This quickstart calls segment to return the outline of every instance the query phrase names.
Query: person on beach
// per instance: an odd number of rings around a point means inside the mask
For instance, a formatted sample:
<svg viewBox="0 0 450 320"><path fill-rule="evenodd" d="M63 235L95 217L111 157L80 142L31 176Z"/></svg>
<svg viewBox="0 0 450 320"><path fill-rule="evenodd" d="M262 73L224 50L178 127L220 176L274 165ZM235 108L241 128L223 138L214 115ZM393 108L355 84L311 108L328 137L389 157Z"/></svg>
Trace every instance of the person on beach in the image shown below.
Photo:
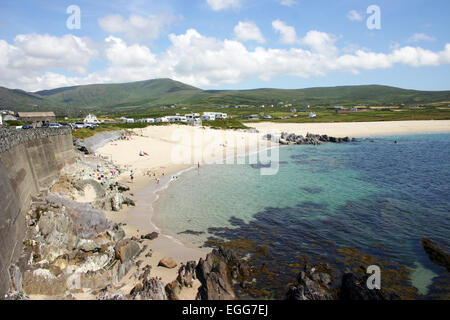
<svg viewBox="0 0 450 320"><path fill-rule="evenodd" d="M133 183L134 179L134 173L132 169L130 175L131 183Z"/></svg>

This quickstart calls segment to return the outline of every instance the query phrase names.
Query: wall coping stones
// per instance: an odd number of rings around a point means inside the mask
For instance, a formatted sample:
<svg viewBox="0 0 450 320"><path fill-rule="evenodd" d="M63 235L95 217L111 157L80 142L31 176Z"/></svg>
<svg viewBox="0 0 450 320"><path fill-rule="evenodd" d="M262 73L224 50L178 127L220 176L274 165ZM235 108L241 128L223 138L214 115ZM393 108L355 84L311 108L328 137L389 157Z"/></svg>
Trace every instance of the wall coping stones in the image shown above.
<svg viewBox="0 0 450 320"><path fill-rule="evenodd" d="M17 146L28 142L33 140L45 138L52 136L67 135L71 134L71 129L67 127L68 128L44 128L26 129L28 130L20 129L10 129L0 128L0 153L5 152Z"/></svg>

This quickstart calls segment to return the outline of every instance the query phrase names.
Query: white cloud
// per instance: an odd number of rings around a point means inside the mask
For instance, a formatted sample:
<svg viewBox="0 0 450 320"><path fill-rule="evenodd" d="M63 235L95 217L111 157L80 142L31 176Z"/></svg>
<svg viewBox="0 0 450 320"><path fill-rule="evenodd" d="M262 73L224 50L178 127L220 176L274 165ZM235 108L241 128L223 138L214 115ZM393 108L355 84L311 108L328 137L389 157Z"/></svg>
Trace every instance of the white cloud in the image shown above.
<svg viewBox="0 0 450 320"><path fill-rule="evenodd" d="M435 41L436 39L424 33L416 33L410 37L407 41L410 42L430 41Z"/></svg>
<svg viewBox="0 0 450 320"><path fill-rule="evenodd" d="M241 0L206 0L207 4L215 11L218 11L231 8L239 8L241 5Z"/></svg>
<svg viewBox="0 0 450 320"><path fill-rule="evenodd" d="M277 0L280 4L286 6L290 6L288 7L295 5L297 2L294 0Z"/></svg>
<svg viewBox="0 0 450 320"><path fill-rule="evenodd" d="M35 88L40 88L42 83L47 83L50 85L61 83L53 80L39 80L43 77L42 72L46 73L50 70L59 70L70 73L82 75L87 73L91 59L97 57L98 53L93 43L88 38L82 38L71 35L65 35L61 37L50 36L46 34L42 35L36 34L17 35L14 40L14 44L8 44L5 40L0 40L0 83L9 87L26 89Z"/></svg>
<svg viewBox="0 0 450 320"><path fill-rule="evenodd" d="M347 18L351 21L362 21L363 19L362 15L357 11L356 10L352 10L347 13Z"/></svg>
<svg viewBox="0 0 450 320"><path fill-rule="evenodd" d="M166 28L175 20L175 16L165 15L163 14L143 16L134 14L130 15L128 19L126 19L119 14L112 14L99 19L98 22L101 28L107 32L113 34L123 34L126 39L134 42L143 40L144 41L151 41L159 38Z"/></svg>
<svg viewBox="0 0 450 320"><path fill-rule="evenodd" d="M255 41L261 43L265 43L265 39L257 25L253 22L240 22L235 26L234 31L234 33L237 40L242 41Z"/></svg>
<svg viewBox="0 0 450 320"><path fill-rule="evenodd" d="M289 26L279 19L272 22L272 24L273 28L280 33L281 37L281 42L285 44L293 44L297 42L298 42L297 35L295 28L291 26Z"/></svg>
<svg viewBox="0 0 450 320"><path fill-rule="evenodd" d="M107 64L106 68L86 74L90 59L96 56L89 41L72 36L54 37L35 35L18 36L13 46L0 39L0 85L31 90L35 90L82 84L97 83L125 82L167 77L200 87L224 84L232 84L251 79L259 79L267 81L275 77L285 76L304 77L323 76L335 71L357 73L366 70L391 68L399 64L415 67L450 64L450 43L445 46L444 50L436 52L418 47L394 47L387 53L358 48L348 49L343 53L336 47L337 39L334 35L314 30L309 31L302 37L298 37L294 29L290 36L299 47L284 49L266 48L259 46L251 50L239 41L204 36L194 29L189 29L183 34L169 34L170 45L165 51L155 54L147 45L127 43L123 38L110 36L106 38L101 46L103 55ZM76 74L67 75L55 70L58 66L62 69ZM55 50L48 50L50 44ZM70 62L76 65L69 66Z"/></svg>

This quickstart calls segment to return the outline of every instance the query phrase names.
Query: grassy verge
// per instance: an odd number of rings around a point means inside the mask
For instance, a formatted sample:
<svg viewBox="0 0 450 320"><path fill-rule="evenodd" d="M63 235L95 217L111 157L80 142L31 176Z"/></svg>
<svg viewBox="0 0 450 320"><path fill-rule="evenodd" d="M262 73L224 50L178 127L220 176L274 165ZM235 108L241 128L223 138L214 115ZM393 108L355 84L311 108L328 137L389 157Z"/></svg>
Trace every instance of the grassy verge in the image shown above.
<svg viewBox="0 0 450 320"><path fill-rule="evenodd" d="M213 129L249 129L249 127L248 127L238 120L236 119L220 119L213 121L203 121L203 126L205 126L209 127Z"/></svg>
<svg viewBox="0 0 450 320"><path fill-rule="evenodd" d="M72 132L72 136L75 138L81 139L85 139L93 136L98 133L109 131L113 131L125 129L129 129L144 128L148 126L148 124L142 123L137 123L133 124L129 123L121 123L119 124L104 124L98 125L100 126L95 129L77 129Z"/></svg>

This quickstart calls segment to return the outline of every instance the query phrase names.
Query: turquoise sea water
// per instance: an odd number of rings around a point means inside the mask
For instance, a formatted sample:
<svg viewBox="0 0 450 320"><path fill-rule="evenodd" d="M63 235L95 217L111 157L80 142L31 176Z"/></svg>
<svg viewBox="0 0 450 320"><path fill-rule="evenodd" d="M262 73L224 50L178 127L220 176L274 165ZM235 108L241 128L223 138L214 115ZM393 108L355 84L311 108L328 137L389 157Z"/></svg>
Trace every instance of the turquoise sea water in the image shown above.
<svg viewBox="0 0 450 320"><path fill-rule="evenodd" d="M270 261L278 261L272 266L279 282L288 283L295 275L285 266L297 263L297 255L308 255L335 262L339 255L339 249L353 247L364 253L376 256L409 267L412 271L410 282L425 296L448 290L445 269L430 262L421 245L421 238L428 237L448 248L450 241L450 134L432 134L380 137L347 144L326 144L319 146L288 146L280 149L280 169L278 175L261 177L258 165L211 165L187 172L171 183L168 189L161 194L155 208L158 213L155 222L166 232L185 242L200 246L209 238L219 239L225 241L247 239L269 247Z"/></svg>

